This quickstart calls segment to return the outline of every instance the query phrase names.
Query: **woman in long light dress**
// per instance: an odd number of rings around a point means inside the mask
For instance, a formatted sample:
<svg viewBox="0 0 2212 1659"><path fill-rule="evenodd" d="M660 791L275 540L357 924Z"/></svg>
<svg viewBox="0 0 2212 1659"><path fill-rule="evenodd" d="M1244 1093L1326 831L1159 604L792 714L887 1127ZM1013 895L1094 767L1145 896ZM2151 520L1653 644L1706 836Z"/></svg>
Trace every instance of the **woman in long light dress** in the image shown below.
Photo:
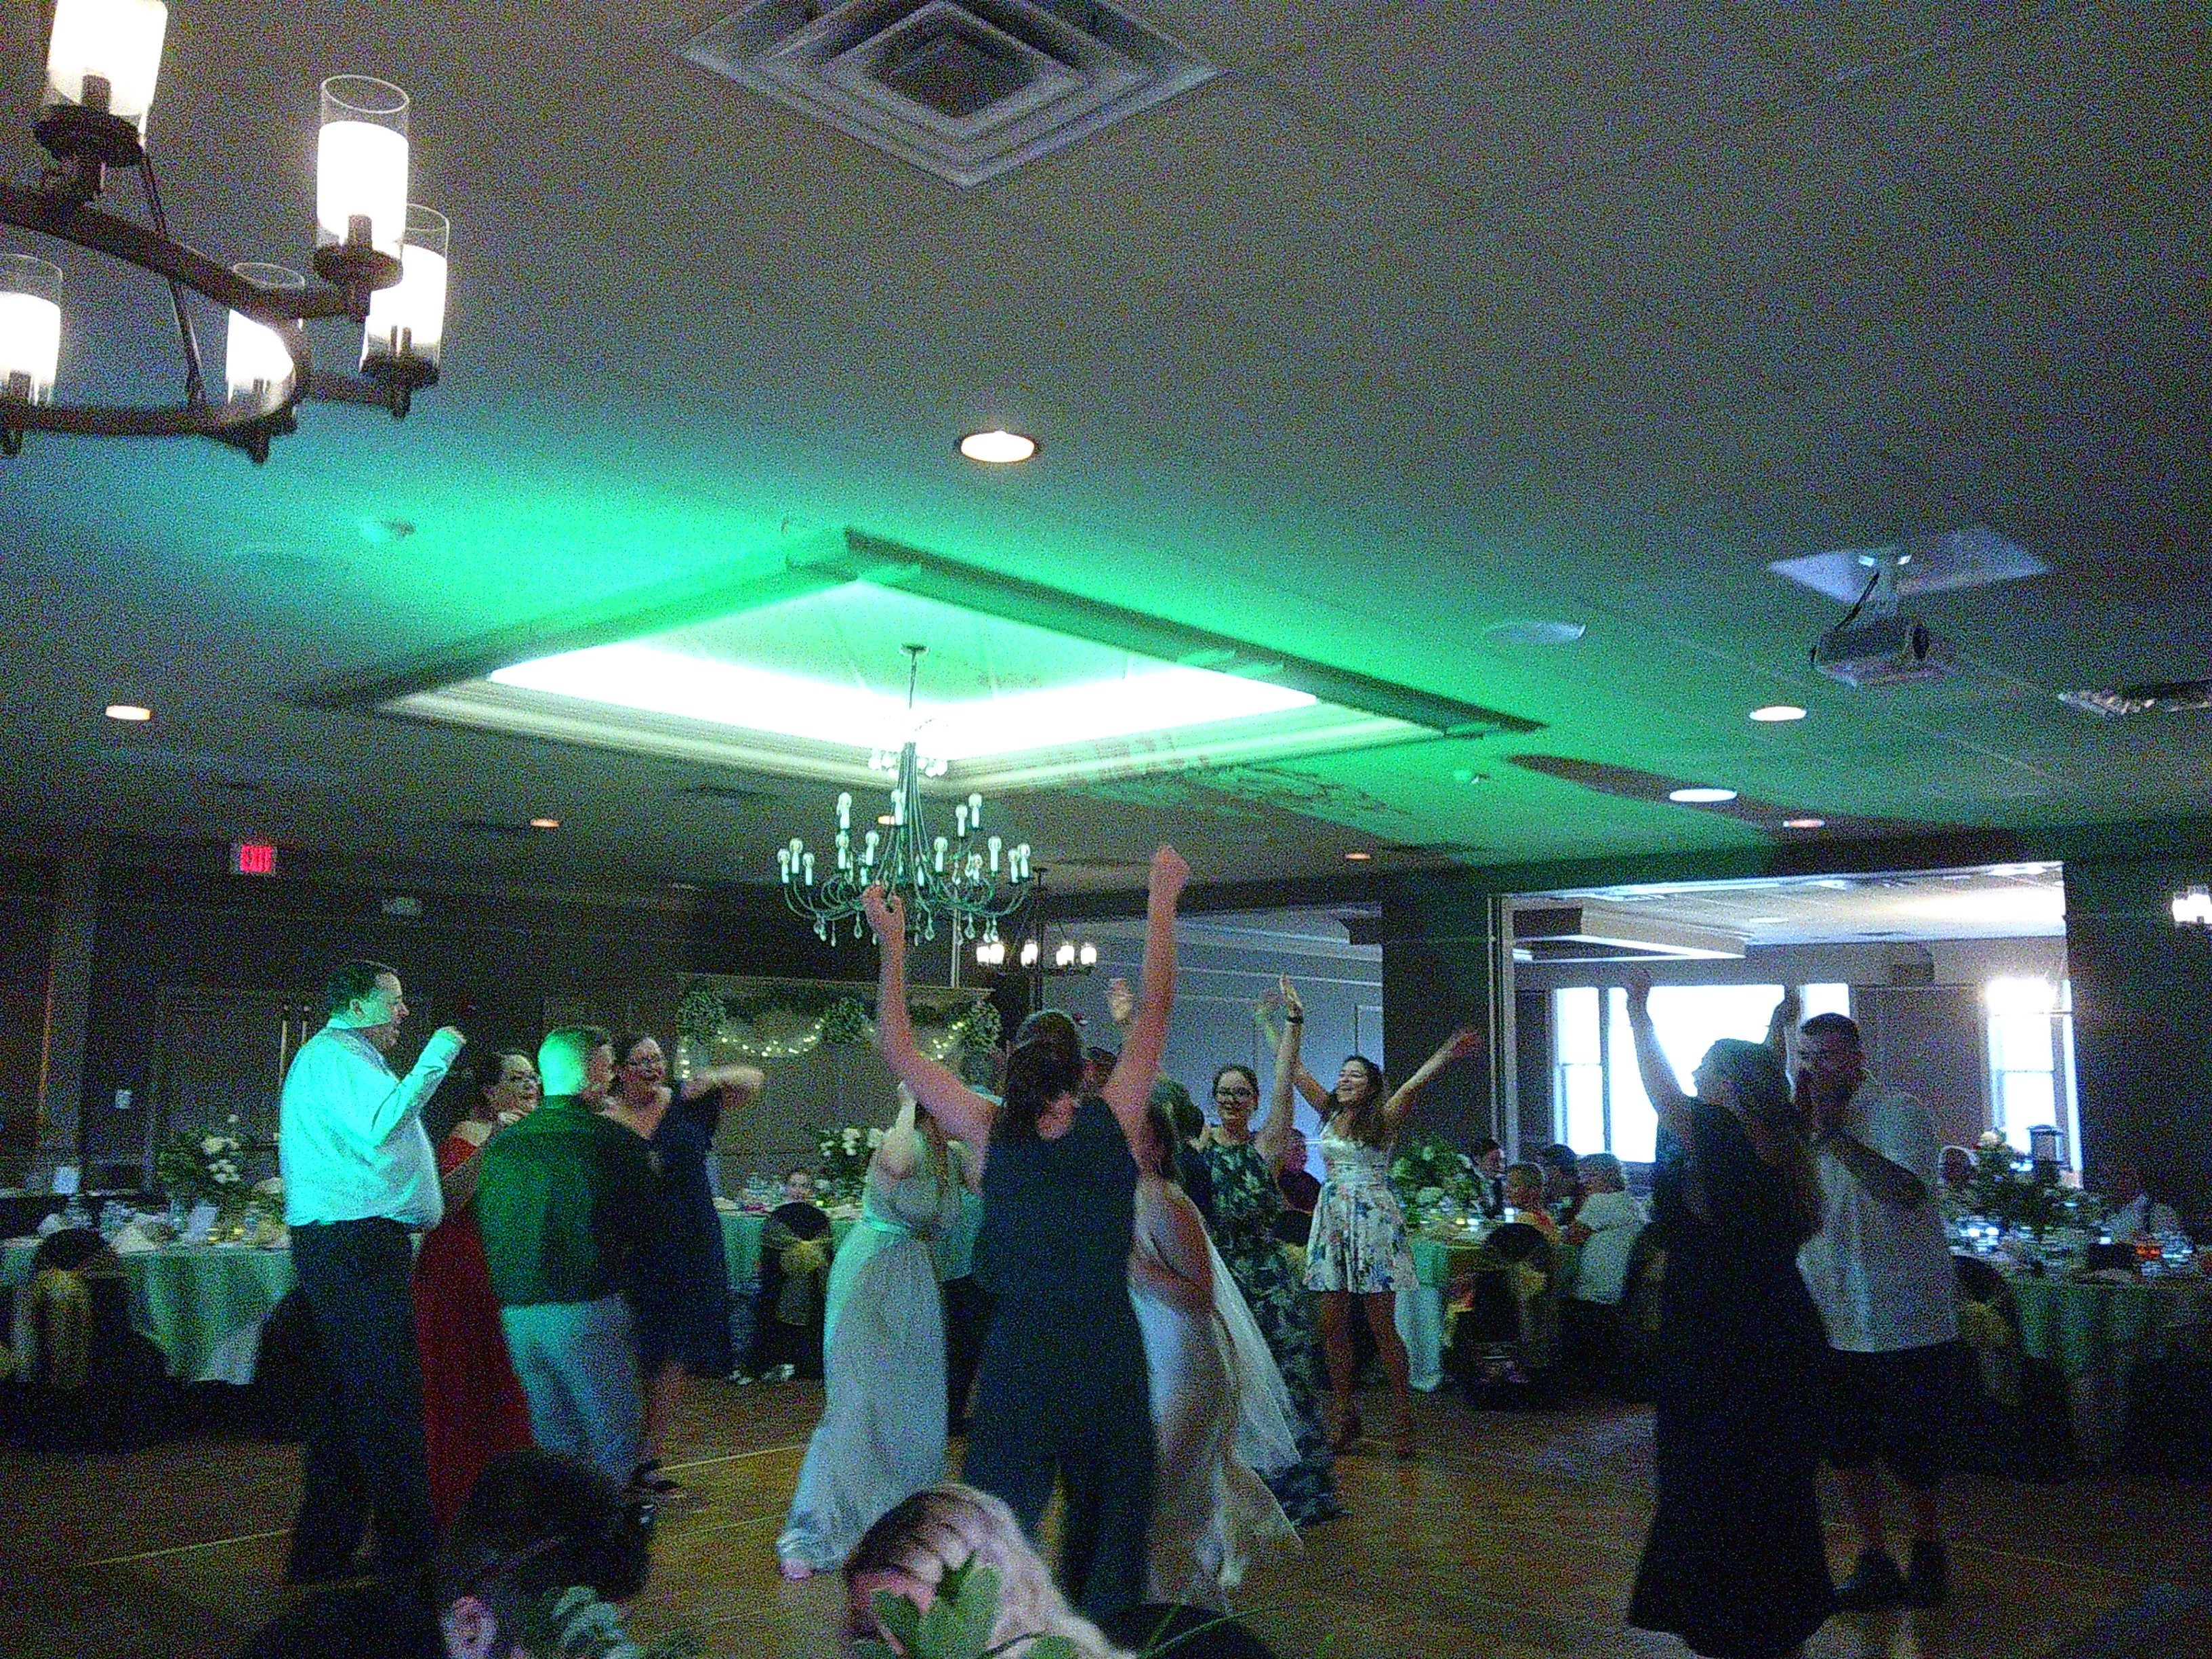
<svg viewBox="0 0 2212 1659"><path fill-rule="evenodd" d="M784 1576L799 1579L838 1565L869 1527L896 1504L943 1478L947 1433L944 1313L930 1245L960 1217L960 1201L941 1127L903 1091L898 1118L870 1159L860 1220L836 1254L827 1291L824 1324L825 1410L810 1441L777 1553Z"/></svg>
<svg viewBox="0 0 2212 1659"><path fill-rule="evenodd" d="M1297 1461L1297 1448L1285 1415L1283 1386L1255 1326L1239 1352L1219 1303L1239 1294L1209 1239L1195 1206L1174 1182L1176 1134L1164 1110L1148 1106L1141 1145L1130 1279L1132 1297L1146 1354L1156 1437L1155 1488L1148 1547L1148 1601L1218 1607L1242 1579L1255 1547L1273 1540L1296 1544L1295 1529L1247 1458L1257 1456L1279 1468Z"/></svg>

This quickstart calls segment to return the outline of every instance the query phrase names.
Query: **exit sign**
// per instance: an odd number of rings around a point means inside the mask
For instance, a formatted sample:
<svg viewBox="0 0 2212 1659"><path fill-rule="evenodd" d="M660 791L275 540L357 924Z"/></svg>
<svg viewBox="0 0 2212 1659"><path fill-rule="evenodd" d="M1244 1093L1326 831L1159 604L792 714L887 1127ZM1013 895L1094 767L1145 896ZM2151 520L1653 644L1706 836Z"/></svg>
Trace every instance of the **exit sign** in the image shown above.
<svg viewBox="0 0 2212 1659"><path fill-rule="evenodd" d="M276 848L271 843L243 842L231 843L229 869L232 873L240 875L273 876L276 872Z"/></svg>

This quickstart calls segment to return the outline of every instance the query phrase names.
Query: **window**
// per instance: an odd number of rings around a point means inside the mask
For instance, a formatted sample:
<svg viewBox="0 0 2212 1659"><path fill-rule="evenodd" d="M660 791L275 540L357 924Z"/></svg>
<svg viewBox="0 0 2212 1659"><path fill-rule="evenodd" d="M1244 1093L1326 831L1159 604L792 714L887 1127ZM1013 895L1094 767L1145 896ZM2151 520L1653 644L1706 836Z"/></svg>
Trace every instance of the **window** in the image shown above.
<svg viewBox="0 0 2212 1659"><path fill-rule="evenodd" d="M1989 1060L1989 1091L1992 1125L2021 1152L2029 1152L2032 1128L2050 1124L2062 1129L2063 1161L2078 1168L2079 1125L2075 1085L2069 981L2009 977L1990 980L1983 988Z"/></svg>
<svg viewBox="0 0 2212 1659"><path fill-rule="evenodd" d="M1555 1133L1579 1151L1607 1150L1631 1163L1650 1163L1656 1156L1656 1117L1638 1076L1623 990L1584 987L1559 989L1553 993ZM1662 1050L1683 1088L1708 1046L1723 1036L1761 1041L1783 988L1778 985L1707 985L1656 987L1651 998L1652 1021ZM1806 1016L1830 1011L1849 1013L1849 988L1838 983L1802 987Z"/></svg>

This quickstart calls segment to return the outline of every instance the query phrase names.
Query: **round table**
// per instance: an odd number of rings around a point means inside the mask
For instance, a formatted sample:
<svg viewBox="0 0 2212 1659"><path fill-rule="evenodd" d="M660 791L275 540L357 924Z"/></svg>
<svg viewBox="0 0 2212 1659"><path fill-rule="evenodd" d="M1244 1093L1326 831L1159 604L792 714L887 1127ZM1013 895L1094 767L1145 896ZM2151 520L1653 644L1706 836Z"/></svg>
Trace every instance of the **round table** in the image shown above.
<svg viewBox="0 0 2212 1659"><path fill-rule="evenodd" d="M2072 1401L2077 1454L2086 1462L2101 1462L2115 1455L2124 1438L2130 1379L2137 1364L2162 1354L2174 1330L2212 1318L2212 1280L2195 1274L2113 1281L2022 1275L2009 1277L2025 1354L2056 1365L2067 1379Z"/></svg>
<svg viewBox="0 0 2212 1659"><path fill-rule="evenodd" d="M161 1348L170 1375L182 1381L249 1382L254 1355L249 1337L294 1284L289 1249L267 1249L238 1245L173 1246L119 1256L130 1296L132 1325ZM0 1283L20 1291L29 1283L38 1241L10 1240L0 1253ZM16 1326L19 1344L28 1332L19 1305Z"/></svg>
<svg viewBox="0 0 2212 1659"><path fill-rule="evenodd" d="M751 1285L759 1279L760 1241L764 1215L742 1211L720 1211L720 1215L730 1281L733 1291ZM831 1238L833 1245L842 1243L857 1222L857 1216L831 1216Z"/></svg>

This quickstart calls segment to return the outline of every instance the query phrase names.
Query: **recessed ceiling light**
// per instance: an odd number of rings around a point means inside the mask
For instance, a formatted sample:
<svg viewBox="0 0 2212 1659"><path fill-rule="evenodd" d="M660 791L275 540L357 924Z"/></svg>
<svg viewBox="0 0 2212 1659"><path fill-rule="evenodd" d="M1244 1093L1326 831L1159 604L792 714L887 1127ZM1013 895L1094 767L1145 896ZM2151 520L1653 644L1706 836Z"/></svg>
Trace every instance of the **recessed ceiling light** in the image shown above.
<svg viewBox="0 0 2212 1659"><path fill-rule="evenodd" d="M1788 918L1778 916L1756 916L1745 919L1745 926L1764 926L1778 925L1786 921Z"/></svg>
<svg viewBox="0 0 2212 1659"><path fill-rule="evenodd" d="M1349 861L1370 861L1373 856L1370 852L1361 850L1352 850L1344 853L1343 857Z"/></svg>
<svg viewBox="0 0 2212 1659"><path fill-rule="evenodd" d="M1035 455L1038 447L1034 439L1000 428L969 433L960 439L957 447L961 455L974 461L992 465L1011 465L1026 461Z"/></svg>
<svg viewBox="0 0 2212 1659"><path fill-rule="evenodd" d="M1669 791L1668 798L1671 801L1680 804L1719 804L1736 799L1738 792L1728 788L1714 787L1690 787Z"/></svg>
<svg viewBox="0 0 2212 1659"><path fill-rule="evenodd" d="M1802 720L1807 717L1807 710L1800 707L1786 704L1775 704L1760 707L1749 712L1748 718L1753 721L1763 723L1781 723Z"/></svg>
<svg viewBox="0 0 2212 1659"><path fill-rule="evenodd" d="M139 723L152 720L152 711L145 707L133 704L118 703L106 706L103 711L106 717L120 722Z"/></svg>
<svg viewBox="0 0 2212 1659"><path fill-rule="evenodd" d="M1826 819L1817 817L1798 817L1784 820L1784 828L1794 830L1815 830L1825 827Z"/></svg>
<svg viewBox="0 0 2212 1659"><path fill-rule="evenodd" d="M530 827L536 830L547 830L559 828L562 821L557 818L548 817L536 817L529 820Z"/></svg>
<svg viewBox="0 0 2212 1659"><path fill-rule="evenodd" d="M886 813L878 815L875 822L880 826L892 826L896 821L893 814Z"/></svg>

